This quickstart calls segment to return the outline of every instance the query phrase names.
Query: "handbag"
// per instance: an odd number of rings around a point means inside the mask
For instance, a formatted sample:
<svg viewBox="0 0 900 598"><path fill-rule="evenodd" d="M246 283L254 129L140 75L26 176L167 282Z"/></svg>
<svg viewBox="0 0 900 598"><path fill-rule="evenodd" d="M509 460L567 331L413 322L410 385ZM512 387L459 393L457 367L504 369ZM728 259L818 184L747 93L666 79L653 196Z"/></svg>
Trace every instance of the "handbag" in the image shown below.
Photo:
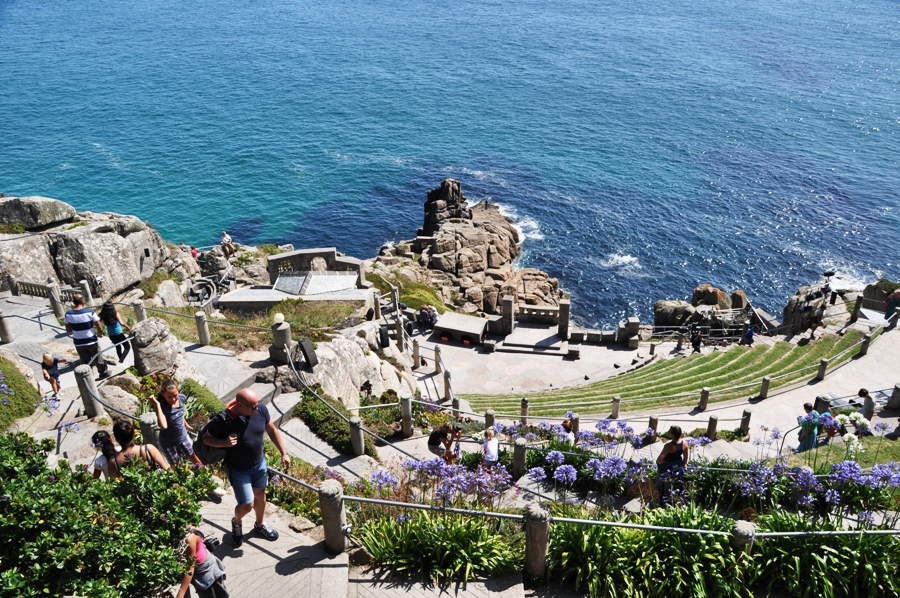
<svg viewBox="0 0 900 598"><path fill-rule="evenodd" d="M197 437L192 446L194 453L203 465L211 465L219 462L223 460L228 452L226 448L213 447L203 442L203 438L207 432L214 419L219 417L223 418L230 433L232 427L232 423L231 419L226 412L228 410L224 410L214 415L206 424L204 424L200 429Z"/></svg>

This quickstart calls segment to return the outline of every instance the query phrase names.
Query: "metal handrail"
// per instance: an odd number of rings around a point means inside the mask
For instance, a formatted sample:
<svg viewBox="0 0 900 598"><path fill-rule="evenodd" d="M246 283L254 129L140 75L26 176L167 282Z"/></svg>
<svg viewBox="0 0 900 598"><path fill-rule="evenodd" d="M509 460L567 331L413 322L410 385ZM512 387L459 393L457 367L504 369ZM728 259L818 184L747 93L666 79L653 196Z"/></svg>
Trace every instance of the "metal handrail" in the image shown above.
<svg viewBox="0 0 900 598"><path fill-rule="evenodd" d="M41 321L43 320L31 318L17 314L12 314L3 317L14 317L29 321L35 322L42 326L46 326L53 329L63 331L67 330L63 327Z"/></svg>
<svg viewBox="0 0 900 598"><path fill-rule="evenodd" d="M100 350L91 358L87 364L89 367L93 366L94 362L104 353L120 345L130 342L134 337L133 335L128 335L125 340L114 343L110 345L110 346ZM99 338L98 341L99 344Z"/></svg>
<svg viewBox="0 0 900 598"><path fill-rule="evenodd" d="M350 419L345 416L321 397L310 387L307 384L298 373L290 356L290 347L286 344L284 348L288 356L288 363L295 376L305 389L332 411L336 415L340 417L345 423L350 423Z"/></svg>

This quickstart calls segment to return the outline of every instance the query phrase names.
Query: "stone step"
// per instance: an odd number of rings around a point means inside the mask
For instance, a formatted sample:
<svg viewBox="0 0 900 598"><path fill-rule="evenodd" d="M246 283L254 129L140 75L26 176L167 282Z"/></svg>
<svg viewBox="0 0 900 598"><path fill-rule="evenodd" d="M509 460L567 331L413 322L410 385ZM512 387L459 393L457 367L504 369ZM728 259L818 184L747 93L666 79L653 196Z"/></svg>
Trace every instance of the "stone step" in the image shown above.
<svg viewBox="0 0 900 598"><path fill-rule="evenodd" d="M780 440L769 445L764 444L758 446L748 442L739 441L735 441L731 443L732 448L742 454L744 460L755 460L759 457L766 458L774 458L778 456L778 448L782 445Z"/></svg>
<svg viewBox="0 0 900 598"><path fill-rule="evenodd" d="M494 351L508 353L534 355L543 355L552 356L558 358L565 356L566 352L558 348L552 347L521 346L511 345L503 342L497 344Z"/></svg>
<svg viewBox="0 0 900 598"><path fill-rule="evenodd" d="M248 388L256 393L259 398L261 404L268 405L280 394L280 387L272 383L265 383L255 382L248 387Z"/></svg>
<svg viewBox="0 0 900 598"><path fill-rule="evenodd" d="M205 378L209 389L226 404L233 399L237 392L254 384L256 380L256 372L248 368L227 350L212 346L203 346L182 341L188 359Z"/></svg>
<svg viewBox="0 0 900 598"><path fill-rule="evenodd" d="M298 392L280 394L272 400L268 407L272 419L277 427L292 417L295 408L302 400L302 393Z"/></svg>

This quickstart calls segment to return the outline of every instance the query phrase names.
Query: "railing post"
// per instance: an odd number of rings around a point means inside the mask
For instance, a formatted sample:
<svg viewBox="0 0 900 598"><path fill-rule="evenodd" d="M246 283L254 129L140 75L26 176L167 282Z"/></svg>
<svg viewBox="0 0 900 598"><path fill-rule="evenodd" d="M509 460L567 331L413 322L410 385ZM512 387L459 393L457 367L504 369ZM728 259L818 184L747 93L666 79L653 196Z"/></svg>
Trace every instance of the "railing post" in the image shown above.
<svg viewBox="0 0 900 598"><path fill-rule="evenodd" d="M374 300L374 319L379 322L382 318L381 299L381 295L376 292Z"/></svg>
<svg viewBox="0 0 900 598"><path fill-rule="evenodd" d="M451 382L451 374L448 370L443 372L444 386L444 399L447 401L451 401L453 397L452 395Z"/></svg>
<svg viewBox="0 0 900 598"><path fill-rule="evenodd" d="M649 355L653 356L655 353L655 349L656 343L650 342L649 349Z"/></svg>
<svg viewBox="0 0 900 598"><path fill-rule="evenodd" d="M100 396L94 380L92 368L86 364L81 364L74 369L77 386L83 403L86 416L90 418L103 417L107 415L102 405L95 400L93 396Z"/></svg>
<svg viewBox="0 0 900 598"><path fill-rule="evenodd" d="M346 538L344 532L346 525L346 514L343 502L343 488L337 480L329 479L322 482L319 488L319 503L322 519L325 545L327 550L334 554L343 553L346 547Z"/></svg>
<svg viewBox="0 0 900 598"><path fill-rule="evenodd" d="M351 445L355 456L361 456L365 453L364 434L362 428L361 420L359 416L352 416L349 420Z"/></svg>
<svg viewBox="0 0 900 598"><path fill-rule="evenodd" d="M400 397L401 417L401 428L404 437L408 438L413 435L412 410L412 398L408 396Z"/></svg>
<svg viewBox="0 0 900 598"><path fill-rule="evenodd" d="M90 286L87 280L79 280L79 287L84 298L86 306L94 306L94 298L93 298Z"/></svg>
<svg viewBox="0 0 900 598"><path fill-rule="evenodd" d="M525 517L525 533L526 537L524 570L526 575L533 578L544 577L546 573L549 542L549 535L550 515L548 511L533 503L526 506Z"/></svg>
<svg viewBox="0 0 900 598"><path fill-rule="evenodd" d="M14 275L12 274L8 274L7 277L8 286L10 287L10 291L13 296L19 296L19 292L18 283Z"/></svg>
<svg viewBox="0 0 900 598"><path fill-rule="evenodd" d="M413 364L412 369L417 369L420 365L420 347L418 339L413 339L412 344L413 360Z"/></svg>
<svg viewBox="0 0 900 598"><path fill-rule="evenodd" d="M459 420L460 416L459 410L460 406L459 398L455 396L452 399L452 416L454 420Z"/></svg>
<svg viewBox="0 0 900 598"><path fill-rule="evenodd" d="M528 424L529 401L527 397L523 397L520 404L520 420L524 426Z"/></svg>
<svg viewBox="0 0 900 598"><path fill-rule="evenodd" d="M160 430L155 412L150 411L139 416L139 425L142 437L142 441L144 445L151 444L159 448L159 432Z"/></svg>
<svg viewBox="0 0 900 598"><path fill-rule="evenodd" d="M761 388L759 393L756 399L763 400L767 398L771 382L771 378L767 376L764 376L761 383Z"/></svg>
<svg viewBox="0 0 900 598"><path fill-rule="evenodd" d="M820 360L818 370L816 376L816 380L823 381L826 375L829 360L824 358Z"/></svg>
<svg viewBox="0 0 900 598"><path fill-rule="evenodd" d="M8 319L4 317L4 313L3 310L0 310L0 341L4 344L9 344L14 342L14 336L10 328Z"/></svg>
<svg viewBox="0 0 900 598"><path fill-rule="evenodd" d="M580 418L577 413L573 413L572 417L570 419L570 424L572 432L576 434L580 431Z"/></svg>
<svg viewBox="0 0 900 598"><path fill-rule="evenodd" d="M399 317L399 289L395 286L391 286L391 294L393 309L395 314Z"/></svg>
<svg viewBox="0 0 900 598"><path fill-rule="evenodd" d="M749 434L750 421L751 415L751 411L745 409L742 414L740 426L740 432L742 435L742 437Z"/></svg>
<svg viewBox="0 0 900 598"><path fill-rule="evenodd" d="M440 347L435 345L434 350L434 368L435 374L439 374L442 372L441 357Z"/></svg>
<svg viewBox="0 0 900 598"><path fill-rule="evenodd" d="M613 397L611 419L619 419L619 414L621 403L621 398L618 394Z"/></svg>
<svg viewBox="0 0 900 598"><path fill-rule="evenodd" d="M859 296L856 300L850 319L850 323L854 323L858 320L860 312L862 308L863 301L863 297Z"/></svg>
<svg viewBox="0 0 900 598"><path fill-rule="evenodd" d="M860 356L865 356L867 353L870 345L871 339L871 334L865 334L861 343L860 348L858 354Z"/></svg>
<svg viewBox="0 0 900 598"><path fill-rule="evenodd" d="M137 323L145 321L147 317L143 302L141 299L136 299L132 304L132 308L134 312L135 318Z"/></svg>
<svg viewBox="0 0 900 598"><path fill-rule="evenodd" d="M60 286L52 277L49 277L47 285L49 289L50 297L49 296L51 307L55 317L60 320L64 319L66 311L65 305L62 302Z"/></svg>
<svg viewBox="0 0 900 598"><path fill-rule="evenodd" d="M211 343L209 328L205 316L206 314L202 311L197 311L194 316L199 338L199 344L205 346L210 345Z"/></svg>
<svg viewBox="0 0 900 598"><path fill-rule="evenodd" d="M401 353L405 352L405 341L403 325L403 317L398 314L398 316L395 322L396 342L398 349Z"/></svg>
<svg viewBox="0 0 900 598"><path fill-rule="evenodd" d="M681 351L683 347L684 335L680 331L677 337L677 344L676 349L677 351Z"/></svg>
<svg viewBox="0 0 900 598"><path fill-rule="evenodd" d="M699 400L698 409L699 411L703 411L707 409L709 399L710 391L709 387L704 387L701 391L700 402Z"/></svg>
<svg viewBox="0 0 900 598"><path fill-rule="evenodd" d="M717 440L716 439L717 432L718 416L712 415L709 419L707 428L706 437L713 441Z"/></svg>
<svg viewBox="0 0 900 598"><path fill-rule="evenodd" d="M518 437L514 443L513 468L512 475L514 479L518 479L525 475L526 469L526 463L527 441L522 437Z"/></svg>
<svg viewBox="0 0 900 598"><path fill-rule="evenodd" d="M650 416L649 421L648 428L654 431L654 436L658 435L658 417L654 416Z"/></svg>
<svg viewBox="0 0 900 598"><path fill-rule="evenodd" d="M494 426L495 422L495 412L492 408L485 411L484 419L485 417L485 429L489 428Z"/></svg>

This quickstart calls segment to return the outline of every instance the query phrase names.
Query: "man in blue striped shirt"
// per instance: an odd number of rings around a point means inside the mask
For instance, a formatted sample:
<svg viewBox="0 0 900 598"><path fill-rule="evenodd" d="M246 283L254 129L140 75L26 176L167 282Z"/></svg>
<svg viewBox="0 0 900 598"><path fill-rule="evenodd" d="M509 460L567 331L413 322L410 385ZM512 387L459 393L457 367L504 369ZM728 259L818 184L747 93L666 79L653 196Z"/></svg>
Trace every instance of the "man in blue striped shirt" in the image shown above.
<svg viewBox="0 0 900 598"><path fill-rule="evenodd" d="M67 331L71 334L76 349L82 362L88 365L93 357L99 353L98 337L103 337L103 330L99 318L93 309L85 307L83 297L80 293L73 296L74 308L66 312L64 319ZM108 367L103 358L99 356L94 363L98 370L100 379L106 378L108 374Z"/></svg>

